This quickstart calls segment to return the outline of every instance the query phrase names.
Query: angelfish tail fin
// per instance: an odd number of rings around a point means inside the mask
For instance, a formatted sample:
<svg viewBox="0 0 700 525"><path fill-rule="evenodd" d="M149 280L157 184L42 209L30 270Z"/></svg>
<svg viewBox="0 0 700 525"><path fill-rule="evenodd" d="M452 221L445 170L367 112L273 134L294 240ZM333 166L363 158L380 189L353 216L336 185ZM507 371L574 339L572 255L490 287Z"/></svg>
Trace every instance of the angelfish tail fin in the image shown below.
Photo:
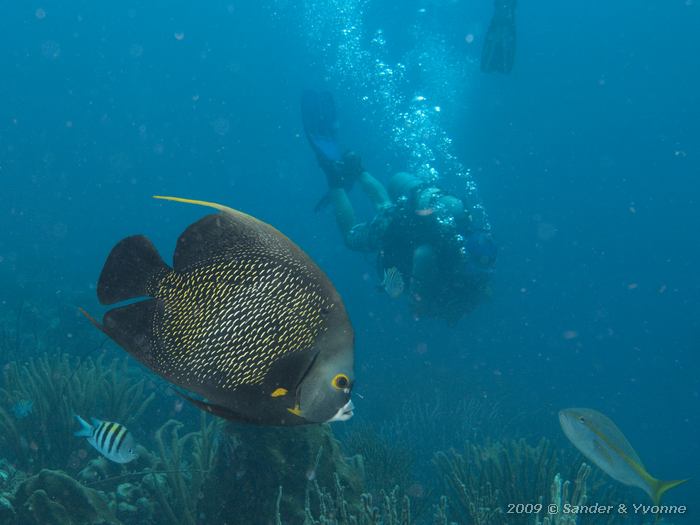
<svg viewBox="0 0 700 525"><path fill-rule="evenodd" d="M74 436L79 437L89 437L92 435L93 427L78 415L76 413L75 417L80 424L81 425L81 429L75 432L74 431Z"/></svg>
<svg viewBox="0 0 700 525"><path fill-rule="evenodd" d="M114 246L105 263L99 278L97 289L98 298L101 304L113 304L119 302L149 295L149 285L159 274L170 270L158 253L152 242L142 235L136 235L124 239Z"/></svg>
<svg viewBox="0 0 700 525"><path fill-rule="evenodd" d="M651 490L651 494L650 494L655 505L659 504L662 497L667 491L680 485L690 480L689 479L669 480L662 480L654 479L650 486Z"/></svg>

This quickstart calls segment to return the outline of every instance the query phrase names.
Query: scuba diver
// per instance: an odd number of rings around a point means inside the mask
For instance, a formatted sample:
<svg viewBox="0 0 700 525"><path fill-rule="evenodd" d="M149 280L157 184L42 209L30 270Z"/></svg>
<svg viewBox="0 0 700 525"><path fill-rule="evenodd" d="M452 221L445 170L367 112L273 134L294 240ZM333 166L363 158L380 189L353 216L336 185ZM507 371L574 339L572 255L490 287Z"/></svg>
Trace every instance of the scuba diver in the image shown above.
<svg viewBox="0 0 700 525"><path fill-rule="evenodd" d="M329 189L322 201L332 204L337 224L346 245L352 250L377 253L377 270L383 281L380 286L393 298L400 296L405 289L409 294L413 312L420 317L436 317L455 322L475 307L489 292L488 286L497 251L489 232L473 228L471 217L462 200L416 175L400 172L392 176L387 188L363 168L361 159L355 151L341 149L337 137L337 124L333 99L331 93L308 90L302 95L302 115L306 136L327 179ZM357 182L376 209L374 217L367 222L357 222L348 193Z"/></svg>
<svg viewBox="0 0 700 525"><path fill-rule="evenodd" d="M511 72L514 64L516 45L515 13L517 0L495 0L494 13L487 31L482 51L481 62L481 71L486 72L499 72L507 74Z"/></svg>

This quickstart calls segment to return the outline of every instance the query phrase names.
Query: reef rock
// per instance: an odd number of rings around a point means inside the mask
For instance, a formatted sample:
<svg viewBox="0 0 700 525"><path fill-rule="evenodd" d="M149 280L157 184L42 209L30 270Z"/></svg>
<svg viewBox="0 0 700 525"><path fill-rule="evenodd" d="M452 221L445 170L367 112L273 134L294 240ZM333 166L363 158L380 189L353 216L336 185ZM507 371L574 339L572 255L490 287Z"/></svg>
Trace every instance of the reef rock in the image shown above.
<svg viewBox="0 0 700 525"><path fill-rule="evenodd" d="M99 492L84 486L63 472L45 469L20 484L16 491L14 504L19 524L28 525L121 525L109 509L107 503Z"/></svg>
<svg viewBox="0 0 700 525"><path fill-rule="evenodd" d="M0 524L7 525L17 525L17 518L16 513L12 504L10 500L2 494L0 494Z"/></svg>

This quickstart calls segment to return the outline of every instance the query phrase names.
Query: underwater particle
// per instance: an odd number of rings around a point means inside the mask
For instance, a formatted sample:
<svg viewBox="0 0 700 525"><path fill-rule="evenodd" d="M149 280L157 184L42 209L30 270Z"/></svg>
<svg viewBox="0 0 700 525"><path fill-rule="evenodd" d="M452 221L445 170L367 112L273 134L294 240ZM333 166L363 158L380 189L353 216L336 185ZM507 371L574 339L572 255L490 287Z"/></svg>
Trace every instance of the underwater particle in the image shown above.
<svg viewBox="0 0 700 525"><path fill-rule="evenodd" d="M627 284L627 289L630 290L634 290L638 288L638 283L633 283L635 282Z"/></svg>
<svg viewBox="0 0 700 525"><path fill-rule="evenodd" d="M419 216L428 216L433 214L434 210L431 208L425 208L423 209L419 209L415 211L415 214Z"/></svg>
<svg viewBox="0 0 700 525"><path fill-rule="evenodd" d="M14 415L16 419L24 419L32 413L33 409L34 402L30 400L23 399L18 401L13 405L12 404L11 410Z"/></svg>
<svg viewBox="0 0 700 525"><path fill-rule="evenodd" d="M414 483L407 488L407 493L410 497L419 499L425 497L425 487L420 483Z"/></svg>
<svg viewBox="0 0 700 525"><path fill-rule="evenodd" d="M562 333L562 337L566 340L570 340L578 338L578 332L574 330L567 330Z"/></svg>
<svg viewBox="0 0 700 525"><path fill-rule="evenodd" d="M439 106L435 106L434 109L435 112L441 112L441 107Z"/></svg>
<svg viewBox="0 0 700 525"><path fill-rule="evenodd" d="M40 7L35 10L35 17L40 20L42 20L46 18L46 11L42 8Z"/></svg>
<svg viewBox="0 0 700 525"><path fill-rule="evenodd" d="M465 36L465 41L468 45L469 44L473 43L475 38L474 35L475 34L470 33Z"/></svg>
<svg viewBox="0 0 700 525"><path fill-rule="evenodd" d="M73 121L69 120L65 122L65 127L68 128L72 128L73 126Z"/></svg>
<svg viewBox="0 0 700 525"><path fill-rule="evenodd" d="M130 46L129 53L133 58L139 58L143 56L144 50L143 46L140 44L135 43Z"/></svg>
<svg viewBox="0 0 700 525"><path fill-rule="evenodd" d="M556 235L558 231L555 226L547 222L540 222L537 227L537 235L540 240L547 241L553 239Z"/></svg>
<svg viewBox="0 0 700 525"><path fill-rule="evenodd" d="M184 401L182 399L178 399L174 401L174 404L173 409L175 413L178 413L182 411L184 405Z"/></svg>
<svg viewBox="0 0 700 525"><path fill-rule="evenodd" d="M660 294L664 294L667 290L667 285L663 284L659 287L658 292Z"/></svg>
<svg viewBox="0 0 700 525"><path fill-rule="evenodd" d="M418 355L422 355L426 354L428 350L428 346L426 342L419 342L416 346L416 352Z"/></svg>
<svg viewBox="0 0 700 525"><path fill-rule="evenodd" d="M217 135L224 136L230 131L230 123L228 119L223 117L217 117L211 124L214 131Z"/></svg>
<svg viewBox="0 0 700 525"><path fill-rule="evenodd" d="M59 43L53 40L47 40L42 43L41 48L41 53L43 57L52 60L58 59L61 53L61 48Z"/></svg>
<svg viewBox="0 0 700 525"><path fill-rule="evenodd" d="M174 38L178 41L182 41L184 39L185 35L183 32L175 32L174 34Z"/></svg>

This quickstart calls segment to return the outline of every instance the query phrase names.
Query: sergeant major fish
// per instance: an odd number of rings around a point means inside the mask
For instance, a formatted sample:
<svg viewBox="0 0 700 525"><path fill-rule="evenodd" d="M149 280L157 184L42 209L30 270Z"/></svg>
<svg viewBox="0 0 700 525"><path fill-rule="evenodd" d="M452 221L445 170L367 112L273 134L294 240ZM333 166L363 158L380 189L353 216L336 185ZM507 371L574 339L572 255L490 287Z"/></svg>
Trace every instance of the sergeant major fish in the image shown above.
<svg viewBox="0 0 700 525"><path fill-rule="evenodd" d="M342 300L328 278L300 248L273 227L249 215L215 203L160 196L156 198L211 207L219 211L192 224L178 238L172 268L165 263L147 238L141 235L125 238L111 250L96 287L100 303L109 305L138 298L146 298L108 311L101 324L92 319L93 323L138 360L165 379L207 400L181 395L200 408L224 418L268 425L295 425L345 420L354 414L350 396L353 383L354 334Z"/></svg>
<svg viewBox="0 0 700 525"><path fill-rule="evenodd" d="M384 270L382 283L381 281L380 287L393 299L399 298L405 289L405 285L403 277L400 271L396 267L392 267Z"/></svg>
<svg viewBox="0 0 700 525"><path fill-rule="evenodd" d="M75 416L82 428L73 434L78 437L86 437L89 444L92 446L105 457L110 460L117 463L127 463L139 457L135 450L135 442L131 433L122 425L118 423L102 421L91 417L92 424L88 423L79 416Z"/></svg>
<svg viewBox="0 0 700 525"><path fill-rule="evenodd" d="M639 457L621 431L609 418L597 411L585 408L572 408L559 411L559 419L562 429L567 437L581 453L615 480L626 485L635 486L645 491L657 506L664 492L688 480L680 480L662 481L651 476L646 470Z"/></svg>

